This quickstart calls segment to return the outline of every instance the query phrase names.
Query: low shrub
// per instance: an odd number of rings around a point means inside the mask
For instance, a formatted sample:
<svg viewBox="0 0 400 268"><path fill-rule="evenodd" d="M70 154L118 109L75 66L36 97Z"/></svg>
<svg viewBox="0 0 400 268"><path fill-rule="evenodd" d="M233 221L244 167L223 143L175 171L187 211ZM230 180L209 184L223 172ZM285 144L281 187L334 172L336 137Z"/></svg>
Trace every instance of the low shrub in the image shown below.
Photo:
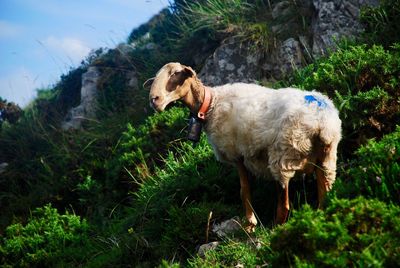
<svg viewBox="0 0 400 268"><path fill-rule="evenodd" d="M400 265L400 207L386 204L377 200L368 200L360 197L352 200L342 199L333 199L325 211L311 209L308 205L299 210L294 212L292 217L287 224L277 227L271 235L271 248L273 252L272 265L276 267L298 266L303 267L364 267L368 266L379 267L395 267Z"/></svg>
<svg viewBox="0 0 400 268"><path fill-rule="evenodd" d="M341 174L334 185L333 194L339 197L351 198L360 195L370 198L376 198L386 202L400 204L400 183L399 179L400 169L400 127L398 126L395 132L386 135L379 141L371 140L365 145L358 149L356 153L356 157L346 169L342 170Z"/></svg>
<svg viewBox="0 0 400 268"><path fill-rule="evenodd" d="M136 127L129 123L127 125L127 129L123 132L119 143L116 161L110 162L109 170L115 173L114 176L118 176L122 174L122 176L130 180L136 180L141 181L154 172L154 167L159 164L162 164L168 150L173 150L186 135L185 129L186 119L188 115L187 110L175 107L163 113L157 113L147 118L144 123Z"/></svg>
<svg viewBox="0 0 400 268"><path fill-rule="evenodd" d="M77 264L86 258L85 254L90 251L87 247L83 253L80 249L88 243L89 235L89 225L78 216L66 212L66 214L59 214L56 209L49 205L35 209L32 215L25 226L20 223L9 225L5 231L5 235L1 238L0 243L1 263L7 267L43 267L64 266L60 264L68 262Z"/></svg>
<svg viewBox="0 0 400 268"><path fill-rule="evenodd" d="M191 267L233 267L239 265L253 267L257 266L288 267L393 267L399 266L400 246L400 207L393 205L389 205L375 199L370 200L360 197L352 200L344 199L331 199L325 211L313 209L308 205L304 205L300 210L295 210L287 223L270 230L259 228L253 237L240 240L229 238L215 249L207 252L203 258L197 256L188 261Z"/></svg>

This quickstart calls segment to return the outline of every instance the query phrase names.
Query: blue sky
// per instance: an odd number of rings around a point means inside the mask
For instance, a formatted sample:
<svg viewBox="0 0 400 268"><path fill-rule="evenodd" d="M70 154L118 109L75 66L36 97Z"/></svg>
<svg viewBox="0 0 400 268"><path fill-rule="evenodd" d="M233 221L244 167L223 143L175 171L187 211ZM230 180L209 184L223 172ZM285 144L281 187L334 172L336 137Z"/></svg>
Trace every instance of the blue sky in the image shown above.
<svg viewBox="0 0 400 268"><path fill-rule="evenodd" d="M147 21L164 7L168 6L168 0L32 0L0 0L0 97L24 106L30 102L36 94L36 89L49 87L58 81L61 74L66 73L72 67L77 67L92 49L103 47L114 48L119 42L124 42L132 29Z"/></svg>

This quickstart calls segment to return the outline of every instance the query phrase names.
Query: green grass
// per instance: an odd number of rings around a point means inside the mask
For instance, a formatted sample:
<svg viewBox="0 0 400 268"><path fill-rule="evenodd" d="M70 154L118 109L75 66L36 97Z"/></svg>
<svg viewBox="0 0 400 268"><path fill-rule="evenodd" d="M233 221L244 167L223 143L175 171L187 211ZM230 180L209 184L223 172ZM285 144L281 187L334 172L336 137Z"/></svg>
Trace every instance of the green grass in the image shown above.
<svg viewBox="0 0 400 268"><path fill-rule="evenodd" d="M295 37L299 35L308 36L311 23L311 15L306 3L291 1L271 1L257 0L253 1L247 0L207 0L203 1L180 1L176 5L176 19L178 27L176 36L170 36L178 49L184 47L189 48L194 45L196 49L201 51L205 39L221 42L228 37L236 37L240 44L251 48L252 52L267 53L275 49L280 42L285 40L290 37ZM281 4L281 13L273 15L273 7L277 4Z"/></svg>
<svg viewBox="0 0 400 268"><path fill-rule="evenodd" d="M389 48L394 42L399 42L400 38L400 26L398 22L400 19L400 2L397 0L380 0L380 5L376 7L366 7L361 10L360 21L364 24L365 30L363 36L366 41L371 44L380 44L387 48Z"/></svg>
<svg viewBox="0 0 400 268"><path fill-rule="evenodd" d="M161 257L171 259L175 258L182 261L187 257L194 253L195 246L202 243L205 239L205 232L208 213L213 210L213 220L222 219L233 215L240 204L237 200L239 193L231 186L233 181L237 182L236 178L231 176L236 176L214 161L211 149L203 138L200 143L194 148L187 143L182 144L180 149L176 149L176 153L169 153L166 158L164 168L156 170L155 174L147 179L134 194L133 206L130 215L131 221L128 226L134 230L137 235L147 242L147 246L140 248L139 253L144 254L152 254L154 261Z"/></svg>
<svg viewBox="0 0 400 268"><path fill-rule="evenodd" d="M180 33L174 41L183 46L197 38L203 38L221 40L228 36L235 36L240 38L241 42L245 42L255 48L262 49L271 49L275 40L265 15L270 12L263 1L231 0L226 1L222 0L205 0L207 1L189 3L180 7L180 12L177 13L177 20ZM272 18L269 14L267 17Z"/></svg>

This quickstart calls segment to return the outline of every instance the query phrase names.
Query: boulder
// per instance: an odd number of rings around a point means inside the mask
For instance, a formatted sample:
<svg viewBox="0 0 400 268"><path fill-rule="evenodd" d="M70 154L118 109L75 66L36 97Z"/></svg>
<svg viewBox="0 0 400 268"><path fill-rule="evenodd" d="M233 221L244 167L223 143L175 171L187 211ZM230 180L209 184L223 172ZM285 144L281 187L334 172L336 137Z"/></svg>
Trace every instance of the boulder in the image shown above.
<svg viewBox="0 0 400 268"><path fill-rule="evenodd" d="M87 71L87 72L82 75L81 100L80 105L71 109L68 113L62 125L62 129L66 130L73 129L80 129L84 121L89 120L95 118L96 114L97 104L97 82L100 76L100 72L97 67L90 66Z"/></svg>
<svg viewBox="0 0 400 268"><path fill-rule="evenodd" d="M236 216L228 220L222 222L218 224L214 224L212 227L212 232L216 234L219 238L224 238L233 233L241 229L240 221L239 217ZM197 251L197 252L200 257L204 257L206 252L212 250L213 250L222 242L216 241L200 245Z"/></svg>
<svg viewBox="0 0 400 268"><path fill-rule="evenodd" d="M293 38L289 38L281 43L274 51L266 56L263 63L262 68L264 72L264 76L268 78L275 78L280 79L285 75L302 66L304 62L303 49L302 51L301 43Z"/></svg>
<svg viewBox="0 0 400 268"><path fill-rule="evenodd" d="M204 258L207 251L213 250L221 243L217 241L216 241L201 245L197 251L197 253L200 257Z"/></svg>
<svg viewBox="0 0 400 268"><path fill-rule="evenodd" d="M261 53L252 50L250 44L244 44L239 41L238 38L230 37L224 41L222 45L216 49L214 53L206 60L204 66L199 74L200 78L205 85L216 86L236 82L253 82L260 78L261 74L261 68L259 68L262 57Z"/></svg>
<svg viewBox="0 0 400 268"><path fill-rule="evenodd" d="M225 221L218 224L214 224L212 228L212 230L218 237L223 238L241 229L240 220L237 216Z"/></svg>
<svg viewBox="0 0 400 268"><path fill-rule="evenodd" d="M349 0L345 1L339 0L313 0L313 4L315 11L311 27L312 27L312 37L313 35L312 52L314 57L318 57L326 55L327 51L335 47L335 42L344 37L353 37L358 35L362 32L363 28L359 21L360 9L364 6L376 6L379 4L379 0Z"/></svg>

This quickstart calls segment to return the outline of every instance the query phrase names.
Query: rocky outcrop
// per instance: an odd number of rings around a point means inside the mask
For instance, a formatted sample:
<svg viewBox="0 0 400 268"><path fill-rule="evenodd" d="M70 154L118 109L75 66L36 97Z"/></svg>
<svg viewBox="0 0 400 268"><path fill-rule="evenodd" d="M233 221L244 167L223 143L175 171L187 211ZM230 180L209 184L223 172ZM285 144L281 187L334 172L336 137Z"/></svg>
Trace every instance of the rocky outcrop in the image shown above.
<svg viewBox="0 0 400 268"><path fill-rule="evenodd" d="M312 0L315 11L315 14L312 23L312 33L313 37L312 50L313 55L317 57L326 54L327 49L335 47L335 41L339 40L343 37L347 37L356 36L360 34L363 28L359 21L360 10L362 6L368 5L371 6L375 6L379 4L379 0L348 0L344 1L340 0Z"/></svg>
<svg viewBox="0 0 400 268"><path fill-rule="evenodd" d="M80 129L83 122L95 118L97 106L97 82L100 76L100 72L97 67L92 66L88 68L87 72L82 75L81 101L79 106L72 108L68 113L62 125L63 130L73 129Z"/></svg>
<svg viewBox="0 0 400 268"><path fill-rule="evenodd" d="M367 5L377 5L380 0L300 0L298 4L302 7L302 12L311 18L308 31L304 33L294 30L290 36L276 42L275 48L270 51L261 52L251 48L252 44L248 43L242 43L236 38L231 37L224 41L206 61L199 75L205 84L212 86L235 82L253 82L262 78L271 79L271 78L280 79L294 70L302 66L309 60L326 55L327 51L334 48L337 41L344 37L358 36L362 31L362 26L358 20L361 7ZM289 17L296 11L291 1L279 1L273 8L271 14L274 20L283 21L273 26L271 30L278 36L282 36L282 32L288 33L294 27L292 19L279 19Z"/></svg>
<svg viewBox="0 0 400 268"><path fill-rule="evenodd" d="M62 129L66 130L73 129L81 129L84 122L96 119L96 114L98 110L99 101L98 100L98 92L102 90L106 90L106 84L112 82L113 75L118 75L118 79L127 91L131 91L137 89L139 86L137 72L134 67L130 54L134 49L133 45L125 44L119 44L115 49L111 49L106 52L99 55L93 60L86 73L82 75L81 99L79 105L69 110L62 125Z"/></svg>
<svg viewBox="0 0 400 268"><path fill-rule="evenodd" d="M284 74L288 74L294 70L299 68L303 65L304 61L304 57L302 48L300 42L293 38L289 38L281 43L277 49L273 53L267 54L261 66L261 67L266 78L281 78Z"/></svg>
<svg viewBox="0 0 400 268"><path fill-rule="evenodd" d="M255 82L260 76L261 72L259 65L262 55L251 50L249 45L245 46L236 38L229 38L224 41L222 45L216 49L214 53L207 59L203 68L199 74L199 76L203 83L210 86L214 86L236 82Z"/></svg>

